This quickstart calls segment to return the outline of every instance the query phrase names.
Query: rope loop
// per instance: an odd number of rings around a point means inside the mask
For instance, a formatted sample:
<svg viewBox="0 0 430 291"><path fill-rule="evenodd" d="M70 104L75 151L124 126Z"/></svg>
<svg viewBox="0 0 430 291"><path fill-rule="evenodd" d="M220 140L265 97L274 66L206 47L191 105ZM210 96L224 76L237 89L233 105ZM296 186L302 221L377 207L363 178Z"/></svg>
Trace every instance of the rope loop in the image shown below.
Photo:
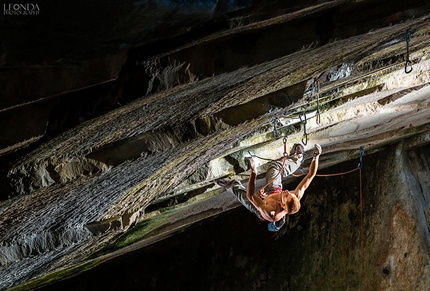
<svg viewBox="0 0 430 291"><path fill-rule="evenodd" d="M360 152L359 163L357 167L351 170L343 172L330 174L317 174L314 176L319 177L330 177L339 176L347 174L354 172L358 170L362 170L363 161L362 161L364 153L364 149L362 145L360 148ZM297 174L293 174L292 176L297 177L303 176L307 174L303 173L298 175Z"/></svg>

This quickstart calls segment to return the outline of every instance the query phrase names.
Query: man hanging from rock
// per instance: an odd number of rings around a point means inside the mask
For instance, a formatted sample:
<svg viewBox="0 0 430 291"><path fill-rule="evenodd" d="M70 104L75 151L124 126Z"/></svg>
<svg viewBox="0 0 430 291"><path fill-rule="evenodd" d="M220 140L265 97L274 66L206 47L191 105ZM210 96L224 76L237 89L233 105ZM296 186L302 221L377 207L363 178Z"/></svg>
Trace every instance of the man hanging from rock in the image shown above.
<svg viewBox="0 0 430 291"><path fill-rule="evenodd" d="M257 171L257 167L255 162L252 157L249 160L251 171L247 189L237 180L228 181L222 180L218 181L219 185L224 187L230 192L234 194L237 198L247 209L256 214L260 221L269 221L268 229L271 231L277 231L285 224L285 215L296 213L301 208L300 201L317 172L319 160L322 150L320 145L316 144L313 155L313 159L310 165L308 173L294 190L282 190L282 179L295 172L300 166L303 160L304 148L300 143L293 146L292 152L285 161L284 165L280 160L270 162L266 175L266 185L267 191L264 193L255 194Z"/></svg>

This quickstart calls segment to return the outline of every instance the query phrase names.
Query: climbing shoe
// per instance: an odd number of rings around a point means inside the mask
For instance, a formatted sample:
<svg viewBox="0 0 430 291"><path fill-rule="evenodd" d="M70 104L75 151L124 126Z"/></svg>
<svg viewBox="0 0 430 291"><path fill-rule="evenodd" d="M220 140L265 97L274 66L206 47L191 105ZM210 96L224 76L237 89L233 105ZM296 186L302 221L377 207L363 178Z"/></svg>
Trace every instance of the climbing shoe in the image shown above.
<svg viewBox="0 0 430 291"><path fill-rule="evenodd" d="M303 155L304 153L304 147L301 143L298 143L294 144L290 152L290 155Z"/></svg>
<svg viewBox="0 0 430 291"><path fill-rule="evenodd" d="M226 189L231 187L231 181L224 179L220 179L222 180L217 180L216 182L218 186L226 188Z"/></svg>

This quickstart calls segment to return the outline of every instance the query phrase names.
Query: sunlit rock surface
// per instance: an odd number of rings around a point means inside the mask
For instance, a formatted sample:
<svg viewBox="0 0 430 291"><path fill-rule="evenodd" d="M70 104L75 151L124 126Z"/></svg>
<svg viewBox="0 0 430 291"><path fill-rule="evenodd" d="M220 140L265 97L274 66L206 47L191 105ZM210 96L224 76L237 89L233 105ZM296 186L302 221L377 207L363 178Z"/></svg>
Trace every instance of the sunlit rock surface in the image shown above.
<svg viewBox="0 0 430 291"><path fill-rule="evenodd" d="M429 147L413 146L411 138L364 157L361 175L363 188L360 196L360 171L333 177L317 177L306 193L301 211L296 215L290 216L287 225L278 234L268 233L266 223L260 223L256 217L241 207L212 219L208 219L150 247L130 249L128 253L114 258L77 277L48 286L42 290L80 290L102 289L113 290L121 288L128 290L139 288L147 290L187 290L191 288L198 290L276 290L280 289L311 290L427 290L430 277L428 249L429 235L426 219L429 206L428 179L423 177L423 173L429 170ZM347 172L356 167L356 159L321 171L320 174ZM213 198L207 204L219 206ZM364 231L362 236L361 225Z"/></svg>
<svg viewBox="0 0 430 291"><path fill-rule="evenodd" d="M3 17L7 28L0 31L9 37L2 41L0 79L4 84L0 115L3 125L1 133L0 284L1 289L29 282L24 289L46 284L43 275L70 267L69 275L104 263L111 268L111 259L170 238L185 227L236 208L239 204L214 183L219 178L247 179L246 157L251 154L261 157L259 185L263 185L266 159L278 159L297 142L307 142L305 149L311 151L314 143L322 144L321 171L340 172L356 166L361 146L365 152L363 223L360 212L357 177L320 178L306 196L303 211L290 218L289 227L277 234L268 233L265 225L249 218L245 225L235 221L249 213L233 214L232 223L220 236L232 236L233 226L252 229L242 234L255 233L272 251L267 256L263 253L241 253L247 242L238 233L234 241L235 252L213 246L213 252L230 253L226 259L236 258L231 273L245 267L249 272L232 290L282 287L303 290L357 289L364 283L372 290L425 290L430 283L429 272L429 95L430 6L426 1L398 2L369 1L330 1L286 3L282 1L217 1L104 3L94 8L78 2L60 7L72 11L63 19L55 13L58 4L42 5L40 18ZM117 281L126 288L167 288L168 281L155 273L137 285ZM232 281L215 270L211 280L195 282L196 288L209 289L217 282L228 285ZM248 268L255 260L272 267L259 277ZM11 32L18 28L28 28L39 37L25 39ZM57 35L55 46L50 47L43 41ZM174 258L171 271L186 263ZM411 61L411 73L404 72L407 56ZM74 18L84 10L95 17ZM298 180L292 176L284 182L293 186ZM409 42L404 42L407 30L414 32ZM16 47L21 47L27 58L20 57ZM226 221L230 216L226 215L211 222ZM310 154L300 171L305 173ZM214 265L224 263L213 257ZM66 273L57 273L56 278L63 278ZM362 257L362 242L367 250ZM281 242L293 245L286 249ZM90 281L84 288L93 289Z"/></svg>

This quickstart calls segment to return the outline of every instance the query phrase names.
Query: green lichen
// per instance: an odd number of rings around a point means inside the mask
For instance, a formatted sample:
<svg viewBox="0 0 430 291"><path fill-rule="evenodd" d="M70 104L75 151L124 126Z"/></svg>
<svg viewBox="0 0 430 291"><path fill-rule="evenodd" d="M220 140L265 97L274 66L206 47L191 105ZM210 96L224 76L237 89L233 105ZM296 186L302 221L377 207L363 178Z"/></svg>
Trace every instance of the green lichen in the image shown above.
<svg viewBox="0 0 430 291"><path fill-rule="evenodd" d="M6 290L9 291L16 291L33 290L36 288L40 288L48 285L54 282L68 278L76 275L93 268L98 264L99 260L93 259L95 260L89 260L75 265L70 267L65 268L35 279L31 280L19 285L18 285Z"/></svg>

